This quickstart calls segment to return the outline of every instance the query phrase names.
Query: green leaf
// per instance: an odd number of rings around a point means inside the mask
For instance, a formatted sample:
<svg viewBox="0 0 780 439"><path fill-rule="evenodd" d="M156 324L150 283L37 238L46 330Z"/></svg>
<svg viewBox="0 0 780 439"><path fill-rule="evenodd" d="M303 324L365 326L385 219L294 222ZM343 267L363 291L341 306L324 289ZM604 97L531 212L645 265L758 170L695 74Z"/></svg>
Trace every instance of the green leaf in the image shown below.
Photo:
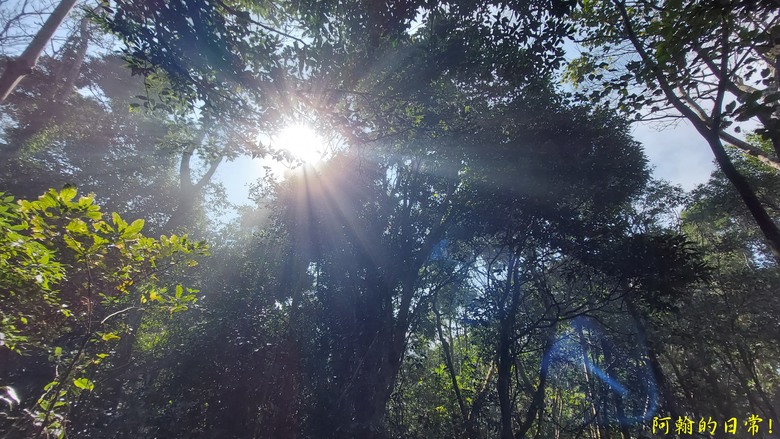
<svg viewBox="0 0 780 439"><path fill-rule="evenodd" d="M143 219L139 219L134 221L126 228L122 234L122 238L129 238L133 237L139 233L143 227L145 223Z"/></svg>
<svg viewBox="0 0 780 439"><path fill-rule="evenodd" d="M114 333L105 333L107 334L103 334L101 338L105 341L117 340L121 338L122 337L120 337Z"/></svg>
<svg viewBox="0 0 780 439"><path fill-rule="evenodd" d="M91 211L86 214L86 216L89 218L93 220L100 220L102 217L102 212L96 211Z"/></svg>
<svg viewBox="0 0 780 439"><path fill-rule="evenodd" d="M63 238L67 246L73 250L80 253L84 250L81 244L68 235L65 235Z"/></svg>
<svg viewBox="0 0 780 439"><path fill-rule="evenodd" d="M126 229L128 225L127 224L124 220L122 220L118 213L114 212L112 214L112 219L115 226L117 226L117 231L122 232Z"/></svg>
<svg viewBox="0 0 780 439"><path fill-rule="evenodd" d="M89 231L87 225L83 220L76 218L71 221L66 227L67 230L73 233L85 235L89 234Z"/></svg>
<svg viewBox="0 0 780 439"><path fill-rule="evenodd" d="M94 194L90 194L90 195L80 197L78 201L78 206L81 208L87 208L94 204Z"/></svg>
<svg viewBox="0 0 780 439"><path fill-rule="evenodd" d="M154 301L163 302L162 298L156 291L152 290L149 294L149 299L150 301Z"/></svg>
<svg viewBox="0 0 780 439"><path fill-rule="evenodd" d="M77 190L75 186L71 185L66 185L59 194L61 198L65 201L71 201L77 194Z"/></svg>
<svg viewBox="0 0 780 439"><path fill-rule="evenodd" d="M88 379L86 378L80 378L74 380L74 385L78 388L86 390L91 391L94 389L94 383Z"/></svg>

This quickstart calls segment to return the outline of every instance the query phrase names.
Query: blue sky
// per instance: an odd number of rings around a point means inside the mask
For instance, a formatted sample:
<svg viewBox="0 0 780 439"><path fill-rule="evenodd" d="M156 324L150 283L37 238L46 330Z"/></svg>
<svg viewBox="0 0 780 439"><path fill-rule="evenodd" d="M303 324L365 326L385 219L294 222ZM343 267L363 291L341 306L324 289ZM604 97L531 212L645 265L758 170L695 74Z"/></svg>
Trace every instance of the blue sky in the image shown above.
<svg viewBox="0 0 780 439"><path fill-rule="evenodd" d="M662 179L681 186L686 190L690 190L707 181L711 173L715 168L713 155L706 142L696 130L686 121L682 121L675 127L659 131L657 126L649 124L634 124L633 129L633 137L643 145L650 164L654 169L653 174L655 178Z"/></svg>

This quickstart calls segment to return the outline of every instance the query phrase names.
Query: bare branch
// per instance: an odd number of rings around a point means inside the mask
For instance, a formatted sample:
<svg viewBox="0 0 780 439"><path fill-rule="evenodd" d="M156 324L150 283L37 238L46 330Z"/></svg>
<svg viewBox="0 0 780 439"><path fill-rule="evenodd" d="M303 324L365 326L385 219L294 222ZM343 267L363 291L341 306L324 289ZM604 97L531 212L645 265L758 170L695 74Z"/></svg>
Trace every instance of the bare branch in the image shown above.
<svg viewBox="0 0 780 439"><path fill-rule="evenodd" d="M719 134L720 138L739 150L745 154L749 155L756 158L763 163L780 172L780 162L776 159L769 157L764 151L722 130Z"/></svg>

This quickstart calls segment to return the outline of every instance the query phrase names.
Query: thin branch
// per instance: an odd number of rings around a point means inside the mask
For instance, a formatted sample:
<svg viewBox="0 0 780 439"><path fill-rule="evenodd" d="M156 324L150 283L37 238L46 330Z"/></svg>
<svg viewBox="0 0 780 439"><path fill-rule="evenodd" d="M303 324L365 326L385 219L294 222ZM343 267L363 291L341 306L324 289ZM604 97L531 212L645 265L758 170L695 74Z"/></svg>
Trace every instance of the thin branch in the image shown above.
<svg viewBox="0 0 780 439"><path fill-rule="evenodd" d="M303 40L299 38L280 30L276 29L251 18L246 18L249 22L258 26L270 32L278 34L287 38L289 38L301 44L305 47L309 47L309 45ZM241 12L230 6L226 4L222 1L218 1L218 4L224 8L228 12L237 17L242 16Z"/></svg>
<svg viewBox="0 0 780 439"><path fill-rule="evenodd" d="M126 312L137 308L139 308L135 306L131 306L129 307L113 313L105 317L100 323L101 325L105 323L106 321L115 316Z"/></svg>
<svg viewBox="0 0 780 439"><path fill-rule="evenodd" d="M770 157L762 150L724 131L721 131L718 136L723 140L727 142L732 146L738 149L745 154L755 157L760 161L778 171L780 171L780 161Z"/></svg>

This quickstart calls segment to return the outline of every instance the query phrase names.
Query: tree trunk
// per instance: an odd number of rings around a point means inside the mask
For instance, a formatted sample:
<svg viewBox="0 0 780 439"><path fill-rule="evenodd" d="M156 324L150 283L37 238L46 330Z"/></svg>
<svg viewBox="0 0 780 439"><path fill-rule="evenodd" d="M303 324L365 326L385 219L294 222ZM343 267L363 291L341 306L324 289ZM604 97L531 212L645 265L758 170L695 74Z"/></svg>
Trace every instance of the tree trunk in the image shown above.
<svg viewBox="0 0 780 439"><path fill-rule="evenodd" d="M759 227L766 239L767 243L777 262L780 263L780 229L767 212L745 178L736 168L727 154L717 133L711 133L707 138L708 143L716 158L721 170L737 191Z"/></svg>
<svg viewBox="0 0 780 439"><path fill-rule="evenodd" d="M4 102L22 79L33 70L46 45L51 39L56 31L75 5L77 0L62 0L55 9L30 43L24 51L19 57L8 62L5 70L0 78L0 104Z"/></svg>
<svg viewBox="0 0 780 439"><path fill-rule="evenodd" d="M510 393L511 369L512 365L510 347L511 335L508 322L504 320L501 325L499 340L498 370L497 379L497 386L500 408L501 430L501 439L513 439L512 422L512 407Z"/></svg>
<svg viewBox="0 0 780 439"><path fill-rule="evenodd" d="M504 288L504 294L505 298L503 308L500 313L498 356L497 390L499 399L501 427L500 439L514 439L512 424L512 414L513 410L510 392L511 388L511 373L513 362L511 352L514 339L516 309L519 300L520 288L517 279L517 258L512 254L507 269L507 277ZM505 304L508 298L509 304Z"/></svg>
<svg viewBox="0 0 780 439"><path fill-rule="evenodd" d="M574 323L577 332L581 349L581 356L586 388L586 393L590 402L594 425L593 429L596 439L601 439L602 434L599 419L599 414L597 408L596 393L590 375L590 368L588 364L588 346L584 336L581 323L576 319Z"/></svg>
<svg viewBox="0 0 780 439"><path fill-rule="evenodd" d="M197 182L193 183L192 179L191 164L192 157L196 149L202 145L210 125L207 122L199 134L187 148L182 152L179 175L180 183L180 193L178 199L178 203L175 209L164 228L165 232L172 232L179 228L187 226L198 202L207 184L209 184L217 169L225 156L220 155L212 161L204 174Z"/></svg>
<svg viewBox="0 0 780 439"><path fill-rule="evenodd" d="M545 395L547 383L547 379L549 375L549 367L551 359L551 352L556 340L557 325L552 325L547 335L541 357L539 373L539 383L533 395L532 400L526 415L525 420L521 423L515 436L515 439L524 439L531 427L535 418L538 416L538 426L537 435L541 432L545 405Z"/></svg>
<svg viewBox="0 0 780 439"><path fill-rule="evenodd" d="M469 421L469 415L457 378L457 374L453 359L453 351L450 344L444 334L442 328L441 316L436 301L434 297L433 308L435 316L437 333L443 350L446 368L447 368L460 411L464 429L467 433L468 437L473 437L475 436L471 430L471 424Z"/></svg>
<svg viewBox="0 0 780 439"><path fill-rule="evenodd" d="M646 327L642 319L642 316L631 300L626 300L626 304L634 324L640 346L643 347L647 356L652 376L663 397L669 415L674 419L682 415L682 413L679 408L676 398L670 389L668 381L665 376L657 356L649 340Z"/></svg>
<svg viewBox="0 0 780 439"><path fill-rule="evenodd" d="M628 421L625 414L625 410L623 402L624 394L616 392L614 392L615 413L620 426L621 439L632 439L628 425ZM608 376L614 376L614 360L612 348L609 341L602 337L601 338L601 346L606 366L606 372Z"/></svg>

